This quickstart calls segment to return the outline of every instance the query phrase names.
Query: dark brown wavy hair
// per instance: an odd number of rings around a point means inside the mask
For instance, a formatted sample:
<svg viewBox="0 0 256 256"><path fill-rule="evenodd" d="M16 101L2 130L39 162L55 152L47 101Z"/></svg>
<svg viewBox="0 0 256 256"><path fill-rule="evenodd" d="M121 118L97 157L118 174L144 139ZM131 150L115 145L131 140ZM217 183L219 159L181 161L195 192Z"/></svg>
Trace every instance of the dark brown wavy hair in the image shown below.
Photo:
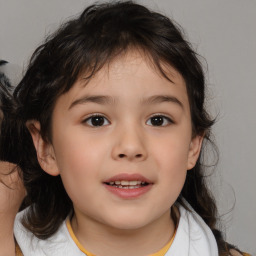
<svg viewBox="0 0 256 256"><path fill-rule="evenodd" d="M211 130L214 120L210 118L205 108L205 77L199 57L185 39L182 29L168 18L131 1L122 1L95 5L86 8L80 16L65 23L40 46L36 50L33 55L24 77L14 92L14 96L16 104L16 122L17 136L15 152L15 159L13 159L23 171L23 178L27 193L26 202L31 205L23 221L23 225L41 239L46 239L56 232L62 222L73 209L72 203L63 186L60 176L51 176L42 170L38 162L36 152L29 132L26 126L27 120L36 120L40 122L42 139L50 143L52 139L51 132L52 114L56 101L60 95L68 91L82 74L87 74L88 80L103 67L120 55L134 49L141 51L149 58L158 70L165 78L169 79L162 64L173 66L185 79L190 106L193 129L193 135L204 135L204 144L210 141ZM188 172L185 184L177 201L185 206L183 199L187 201L204 220L213 232L217 241L220 255L228 255L229 246L223 239L222 234L217 228L217 211L215 201L206 184L206 173L202 153L195 167Z"/></svg>

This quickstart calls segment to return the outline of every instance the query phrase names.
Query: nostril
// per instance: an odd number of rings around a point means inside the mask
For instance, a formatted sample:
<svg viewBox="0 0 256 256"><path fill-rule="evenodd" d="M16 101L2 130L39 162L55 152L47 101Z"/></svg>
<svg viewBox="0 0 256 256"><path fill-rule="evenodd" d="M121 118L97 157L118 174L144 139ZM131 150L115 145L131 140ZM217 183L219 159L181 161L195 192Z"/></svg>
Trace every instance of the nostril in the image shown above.
<svg viewBox="0 0 256 256"><path fill-rule="evenodd" d="M125 154L119 154L118 157L120 158L124 158L128 156ZM133 157L136 158L140 158L144 155L142 154L137 154Z"/></svg>

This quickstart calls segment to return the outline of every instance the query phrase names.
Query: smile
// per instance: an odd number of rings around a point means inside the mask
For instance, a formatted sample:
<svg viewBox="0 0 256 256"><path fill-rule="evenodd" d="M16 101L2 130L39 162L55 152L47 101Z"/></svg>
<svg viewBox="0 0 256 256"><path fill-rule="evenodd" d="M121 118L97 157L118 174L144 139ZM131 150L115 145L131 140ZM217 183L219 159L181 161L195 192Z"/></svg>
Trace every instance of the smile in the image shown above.
<svg viewBox="0 0 256 256"><path fill-rule="evenodd" d="M122 189L134 189L139 188L145 186L149 185L148 184L148 183L143 181L137 180L130 181L126 180L122 180L120 181L113 181L106 183L107 185Z"/></svg>
<svg viewBox="0 0 256 256"><path fill-rule="evenodd" d="M151 190L153 186L153 182L149 180L143 176L139 174L131 174L123 173L112 177L109 179L104 181L103 183L105 187L110 193L123 199L134 199L139 198Z"/></svg>

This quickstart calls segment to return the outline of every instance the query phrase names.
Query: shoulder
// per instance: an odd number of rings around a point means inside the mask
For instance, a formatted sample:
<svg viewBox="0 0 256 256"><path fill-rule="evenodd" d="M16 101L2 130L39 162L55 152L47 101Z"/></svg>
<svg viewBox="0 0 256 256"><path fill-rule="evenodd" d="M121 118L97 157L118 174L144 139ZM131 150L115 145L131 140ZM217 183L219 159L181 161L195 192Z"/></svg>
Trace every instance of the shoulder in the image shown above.
<svg viewBox="0 0 256 256"><path fill-rule="evenodd" d="M63 223L55 234L49 238L44 240L38 238L30 231L25 228L22 224L22 219L26 214L27 208L21 212L17 214L15 221L14 228L14 234L18 244L23 254L27 256L35 256L56 255L54 256L63 255L71 255L78 256L82 255L75 245L73 241L70 237L64 221Z"/></svg>

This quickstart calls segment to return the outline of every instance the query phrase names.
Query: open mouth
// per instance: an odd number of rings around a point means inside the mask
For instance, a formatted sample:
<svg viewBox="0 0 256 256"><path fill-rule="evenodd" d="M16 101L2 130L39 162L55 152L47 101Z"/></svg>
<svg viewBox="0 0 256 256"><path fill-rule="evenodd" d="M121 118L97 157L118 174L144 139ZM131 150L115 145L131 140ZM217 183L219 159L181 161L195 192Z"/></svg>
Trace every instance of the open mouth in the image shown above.
<svg viewBox="0 0 256 256"><path fill-rule="evenodd" d="M122 189L134 189L144 187L149 185L150 184L144 181L134 180L131 181L121 180L119 181L115 181L105 182L106 185Z"/></svg>

